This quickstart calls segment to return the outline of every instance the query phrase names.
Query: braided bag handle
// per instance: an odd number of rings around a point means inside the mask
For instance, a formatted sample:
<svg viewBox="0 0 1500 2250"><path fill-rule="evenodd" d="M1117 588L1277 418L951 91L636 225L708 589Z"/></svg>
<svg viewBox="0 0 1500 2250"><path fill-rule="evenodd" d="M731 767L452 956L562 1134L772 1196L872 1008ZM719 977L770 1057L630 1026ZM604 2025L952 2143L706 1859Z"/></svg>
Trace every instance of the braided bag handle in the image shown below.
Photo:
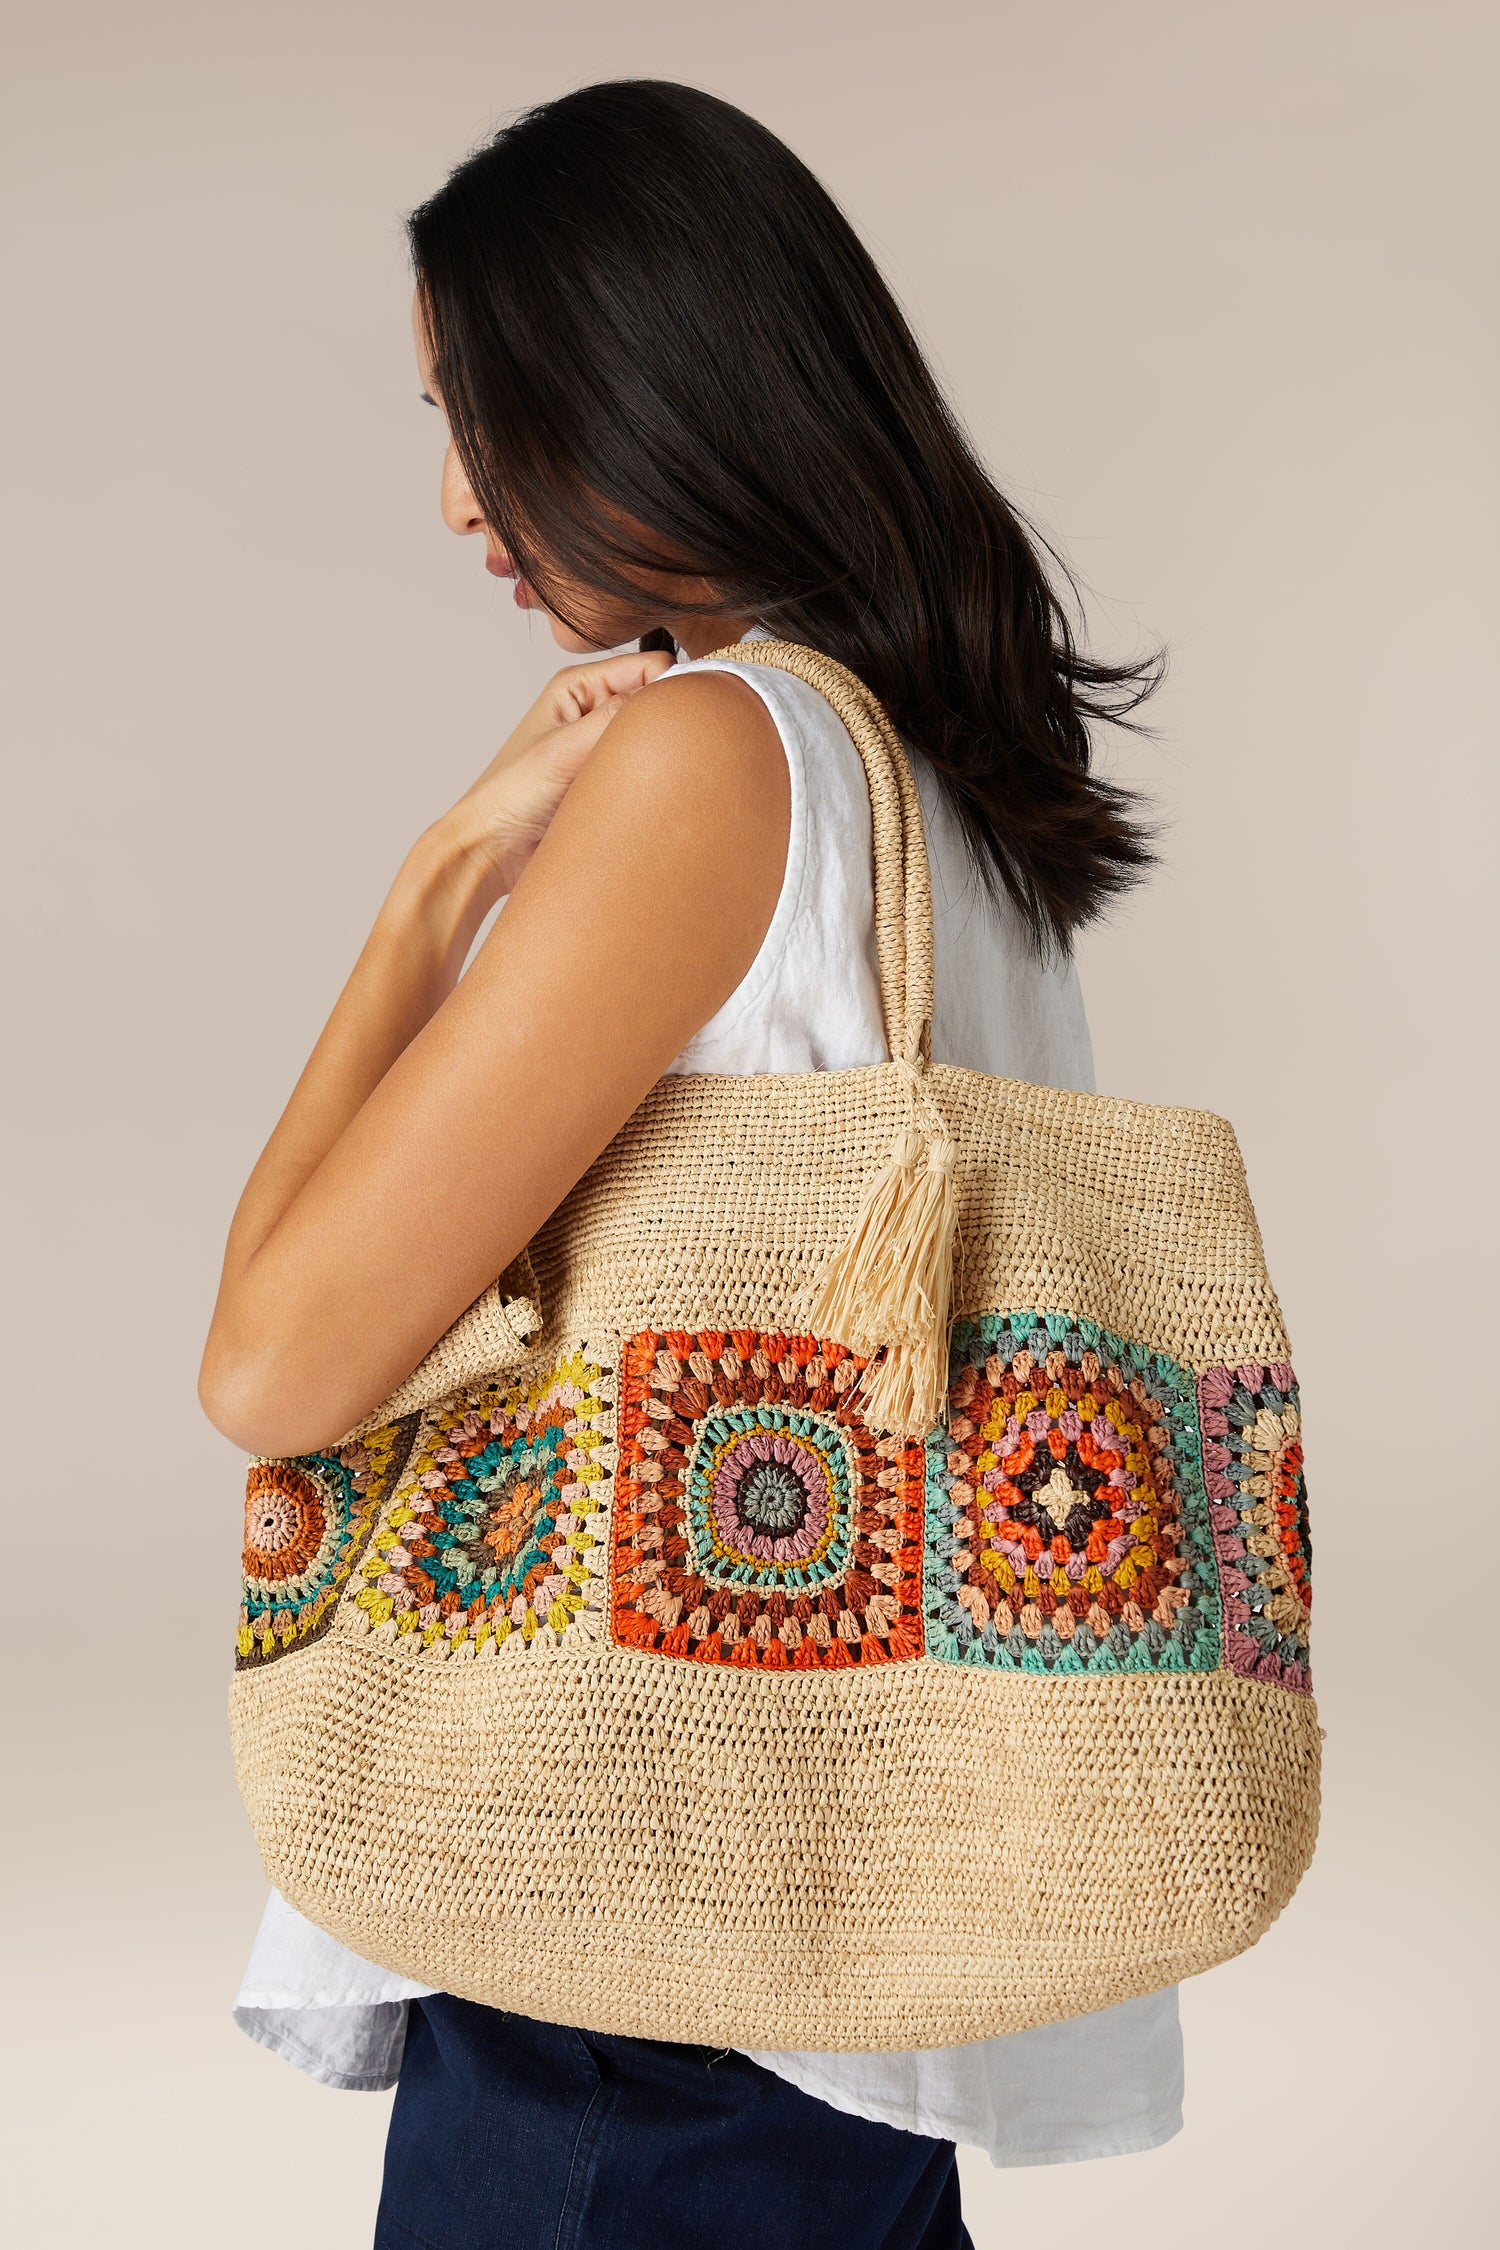
<svg viewBox="0 0 1500 2250"><path fill-rule="evenodd" d="M833 1336L871 1358L861 1379L862 1410L869 1426L921 1437L940 1419L947 1385L949 1324L957 1211L956 1152L929 1083L933 1005L933 929L930 873L920 803L906 750L884 708L857 677L840 663L798 643L753 639L718 652L718 659L768 664L797 676L824 696L847 728L864 766L871 801L877 957L888 1048L907 1085L908 1116L881 1170L868 1183L852 1230L825 1267L809 1316L814 1332Z"/></svg>
<svg viewBox="0 0 1500 2250"><path fill-rule="evenodd" d="M826 699L850 733L865 770L872 815L876 941L883 1012L891 1057L920 1069L929 1056L933 1002L933 928L930 873L920 804L906 749L884 708L857 676L837 661L801 644L760 638L721 649L708 661L756 662L799 676Z"/></svg>

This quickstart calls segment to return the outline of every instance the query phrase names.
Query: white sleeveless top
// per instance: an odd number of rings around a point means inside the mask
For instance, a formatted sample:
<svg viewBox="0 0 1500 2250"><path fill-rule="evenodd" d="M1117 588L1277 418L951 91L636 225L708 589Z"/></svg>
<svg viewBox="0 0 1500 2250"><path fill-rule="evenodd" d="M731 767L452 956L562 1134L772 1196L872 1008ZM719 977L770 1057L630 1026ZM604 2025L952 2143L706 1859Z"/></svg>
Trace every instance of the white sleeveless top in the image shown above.
<svg viewBox="0 0 1500 2250"><path fill-rule="evenodd" d="M739 1074L857 1067L887 1060L876 966L870 809L862 763L843 725L821 695L797 678L763 665L680 661L672 672L733 669L759 693L778 728L789 763L791 807L787 865L775 913L747 977L671 1066L673 1071ZM997 2165L1060 2163L1156 2147L1180 2129L1183 2073L1176 1986L1095 2013L981 2043L891 2055L745 2050L755 2061L837 2108L897 2127L984 2148ZM914 757L934 895L934 1059L1033 1082L1093 1091L1092 1050L1075 967L1041 964L1027 948L1015 909L992 903L972 871L958 824L924 760ZM390 2087L398 2074L408 2001L431 1989L360 1960L272 1892L234 2012L241 2029L327 2085L363 2091Z"/></svg>

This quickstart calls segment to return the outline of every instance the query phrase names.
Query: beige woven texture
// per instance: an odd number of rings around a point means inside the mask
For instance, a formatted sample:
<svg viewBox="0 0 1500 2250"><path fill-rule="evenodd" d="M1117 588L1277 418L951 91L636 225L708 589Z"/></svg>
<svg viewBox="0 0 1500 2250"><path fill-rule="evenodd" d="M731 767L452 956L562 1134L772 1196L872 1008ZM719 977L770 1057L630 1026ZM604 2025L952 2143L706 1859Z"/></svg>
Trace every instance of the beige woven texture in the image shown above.
<svg viewBox="0 0 1500 2250"><path fill-rule="evenodd" d="M232 1715L240 1782L270 1876L297 1907L366 1957L465 1997L607 2032L742 2045L877 2050L966 2042L1105 2006L1207 1968L1254 1943L1292 1894L1316 1841L1321 1734L1312 1697L1228 1671L1045 1677L919 1659L836 1673L766 1673L608 1646L511 1642L490 1660L461 1662L368 1632L349 1590L327 1638L234 1681ZM931 913L920 811L900 740L857 680L810 651L758 641L733 652L807 677L839 710L867 766L874 815L877 930L891 1064L833 1074L663 1079L529 1247L544 1324L505 1376L547 1366L569 1343L674 1327L799 1328L821 1272L913 1107L936 1110L958 1147L958 1311L1037 1309L1083 1315L1197 1369L1290 1356L1232 1128L1213 1115L1031 1086L925 1061L931 1014Z"/></svg>
<svg viewBox="0 0 1500 2250"><path fill-rule="evenodd" d="M977 2039L1100 2007L1203 1970L1251 1943L1286 1901L1309 1849L1319 1741L1307 1700L1226 1674L1055 1680L920 1661L851 1675L772 1675L610 1650L592 1658L429 1664L335 1637L261 1675L242 1675L242 1778L271 1874L294 1903L356 1951L439 1988L541 2018L635 2036L754 2046L889 2050Z"/></svg>

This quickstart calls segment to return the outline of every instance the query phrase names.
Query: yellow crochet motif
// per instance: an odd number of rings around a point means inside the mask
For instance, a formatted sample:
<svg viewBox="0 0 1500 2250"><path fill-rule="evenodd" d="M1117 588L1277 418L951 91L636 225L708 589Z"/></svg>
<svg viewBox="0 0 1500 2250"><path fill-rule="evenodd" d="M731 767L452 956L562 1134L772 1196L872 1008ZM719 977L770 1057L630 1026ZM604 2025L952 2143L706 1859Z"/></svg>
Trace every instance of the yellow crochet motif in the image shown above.
<svg viewBox="0 0 1500 2250"><path fill-rule="evenodd" d="M597 1639L600 1631L611 1400L605 1371L580 1347L522 1384L485 1390L426 1420L404 1478L362 1564L354 1606L371 1630L433 1657L494 1654L503 1647L559 1646L569 1636Z"/></svg>
<svg viewBox="0 0 1500 2250"><path fill-rule="evenodd" d="M253 1460L247 1476L242 1603L236 1645L238 1668L268 1662L316 1639L329 1628L342 1592L364 1550L370 1530L399 1476L416 1431L418 1418L414 1414L346 1443L336 1451L290 1459Z"/></svg>

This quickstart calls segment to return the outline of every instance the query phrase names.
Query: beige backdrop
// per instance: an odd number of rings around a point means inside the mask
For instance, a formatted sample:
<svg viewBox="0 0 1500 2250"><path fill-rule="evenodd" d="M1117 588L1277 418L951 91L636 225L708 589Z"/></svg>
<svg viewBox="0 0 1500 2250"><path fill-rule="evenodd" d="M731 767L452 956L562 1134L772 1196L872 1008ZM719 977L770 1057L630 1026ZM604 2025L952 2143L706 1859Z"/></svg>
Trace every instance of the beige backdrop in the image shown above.
<svg viewBox="0 0 1500 2250"><path fill-rule="evenodd" d="M1104 1090L1227 1111L1239 1127L1306 1391L1318 1604L1313 1656L1329 1749L1325 1841L1300 1896L1258 1950L1186 1989L1187 2131L1159 2152L1090 2166L1004 2173L964 2160L975 2242L1270 2243L1480 2244L1492 2104L1494 1438L1482 1404L1494 1355L1482 1239L1493 1170L1493 1045L1477 992L1494 702L1493 14L1457 0L1053 0L795 0L514 6L479 0L11 0L6 40L8 673L15 705L4 888L14 1011L4 1118L18 1247L5 1297L17 1385L3 1513L13 1788L4 2118L19 2134L28 2242L358 2250L369 2241L386 2100L323 2092L237 2034L228 2012L263 1890L229 1767L223 1708L236 1590L240 1465L196 1414L192 1379L230 1206L409 838L470 779L555 661L436 515L440 426L415 397L399 218L503 112L588 78L645 72L691 79L742 102L792 141L844 202L890 273L990 458L1098 589L1106 639L1165 634L1176 656L1159 745L1119 753L1171 809L1170 867L1082 956Z"/></svg>

